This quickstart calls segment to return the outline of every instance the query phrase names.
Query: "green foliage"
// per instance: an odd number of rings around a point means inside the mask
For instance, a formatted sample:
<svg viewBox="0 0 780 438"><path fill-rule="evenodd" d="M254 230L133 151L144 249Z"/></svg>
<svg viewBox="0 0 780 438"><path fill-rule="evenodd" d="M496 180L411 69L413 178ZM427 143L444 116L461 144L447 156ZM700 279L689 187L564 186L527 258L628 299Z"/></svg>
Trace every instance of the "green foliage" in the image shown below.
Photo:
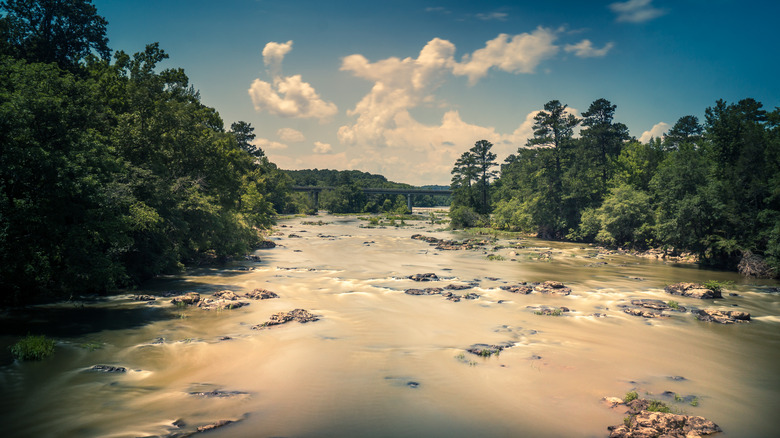
<svg viewBox="0 0 780 438"><path fill-rule="evenodd" d="M635 391L630 391L625 395L624 400L625 403L628 403L638 398L638 393Z"/></svg>
<svg viewBox="0 0 780 438"><path fill-rule="evenodd" d="M709 280L703 284L705 288L712 290L715 292L722 292L724 288L733 285L733 281L723 281Z"/></svg>
<svg viewBox="0 0 780 438"><path fill-rule="evenodd" d="M19 360L41 360L53 354L55 342L43 335L36 336L28 335L10 347L11 352L14 357Z"/></svg>
<svg viewBox="0 0 780 438"><path fill-rule="evenodd" d="M249 124L234 124L232 132L225 132L219 113L203 105L181 69L158 70L157 65L168 57L155 43L131 56L118 50L112 62L85 55L78 46L69 46L73 51L56 60L58 64L44 64L33 52L49 42L31 34L15 42L18 50L0 59L0 212L0 305L55 299L131 285L158 274L177 271L186 263L225 259L247 252L260 240L258 230L272 225L275 213L299 208L289 189L293 181L260 154L246 150L254 130ZM60 2L33 2L43 10L27 11L34 15L55 7L54 22L58 27L66 17L81 17L101 35L94 9L87 1L71 0ZM19 2L3 2L8 20L17 20ZM87 38L84 47L102 53L104 40Z"/></svg>
<svg viewBox="0 0 780 438"><path fill-rule="evenodd" d="M691 400L689 404L694 407L698 406L699 404L699 398L695 396L694 396L692 400Z"/></svg>
<svg viewBox="0 0 780 438"><path fill-rule="evenodd" d="M683 116L672 128L664 139L652 139L647 143L631 140L624 125L613 121L615 106L603 99L598 99L584 112L582 121L569 113L560 101L549 101L534 120L534 136L526 146L507 158L501 169L501 176L493 183L494 228L532 232L543 238L576 240L630 248L662 247L673 253L693 252L705 263L735 269L742 258L764 267L760 271L780 275L780 108L768 113L756 100L746 98L732 105L720 100L705 111L706 121L701 125L695 116ZM573 129L580 121L583 126L580 137L573 138Z"/></svg>
<svg viewBox="0 0 780 438"><path fill-rule="evenodd" d="M667 305L671 308L677 310L679 309L679 304L675 301L671 300L667 302Z"/></svg>
<svg viewBox="0 0 780 438"><path fill-rule="evenodd" d="M672 413L672 410L664 403L660 401L656 400L651 400L646 410L652 412Z"/></svg>
<svg viewBox="0 0 780 438"><path fill-rule="evenodd" d="M484 225L487 219L469 207L465 206L456 206L450 209L449 215L451 220L451 226L453 229L473 227Z"/></svg>

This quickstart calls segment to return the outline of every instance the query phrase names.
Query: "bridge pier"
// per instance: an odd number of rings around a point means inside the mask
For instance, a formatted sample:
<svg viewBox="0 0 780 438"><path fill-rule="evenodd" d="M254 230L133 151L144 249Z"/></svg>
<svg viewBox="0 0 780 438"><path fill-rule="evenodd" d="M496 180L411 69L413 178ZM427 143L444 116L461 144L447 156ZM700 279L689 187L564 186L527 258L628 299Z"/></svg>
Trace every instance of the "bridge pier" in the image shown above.
<svg viewBox="0 0 780 438"><path fill-rule="evenodd" d="M411 212L412 214L413 210L412 193L407 193L407 208L410 214Z"/></svg>

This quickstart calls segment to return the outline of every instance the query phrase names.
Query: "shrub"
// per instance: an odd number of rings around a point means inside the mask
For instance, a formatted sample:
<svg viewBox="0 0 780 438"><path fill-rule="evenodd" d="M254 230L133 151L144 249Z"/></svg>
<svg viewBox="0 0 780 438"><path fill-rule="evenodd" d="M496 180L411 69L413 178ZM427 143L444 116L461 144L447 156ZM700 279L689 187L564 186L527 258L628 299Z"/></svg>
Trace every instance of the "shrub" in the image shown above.
<svg viewBox="0 0 780 438"><path fill-rule="evenodd" d="M20 360L40 360L53 354L55 342L47 338L43 335L37 336L29 335L24 338L10 347L11 352L14 357Z"/></svg>
<svg viewBox="0 0 780 438"><path fill-rule="evenodd" d="M462 228L469 228L485 224L485 220L482 216L472 209L466 206L457 206L452 208L449 214L451 221L451 225L453 229Z"/></svg>

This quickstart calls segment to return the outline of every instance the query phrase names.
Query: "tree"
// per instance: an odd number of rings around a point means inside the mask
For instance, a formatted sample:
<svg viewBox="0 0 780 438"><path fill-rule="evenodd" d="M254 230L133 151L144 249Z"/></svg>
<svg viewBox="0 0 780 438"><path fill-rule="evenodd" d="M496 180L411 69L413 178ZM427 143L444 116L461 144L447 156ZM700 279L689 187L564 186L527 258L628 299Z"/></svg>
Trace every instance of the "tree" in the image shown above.
<svg viewBox="0 0 780 438"><path fill-rule="evenodd" d="M591 168L600 178L599 198L605 194L608 181L611 176L611 163L620 153L624 142L629 139L628 129L623 123L613 123L614 114L616 107L607 100L602 98L593 102L583 115L582 124L586 128L581 131L581 139L580 143L586 152L582 162L593 164Z"/></svg>
<svg viewBox="0 0 780 438"><path fill-rule="evenodd" d="M538 155L547 163L542 164L538 174L543 182L541 197L537 201L538 208L534 220L537 224L540 236L560 238L567 232L569 227L574 227L578 222L577 213L571 211L564 206L563 167L568 151L572 145L573 130L581 122L576 116L566 111L567 105L562 104L557 100L552 100L544 105L544 110L539 112L534 118L534 137L529 139L527 143L527 147L539 147L547 149L549 153L542 152Z"/></svg>
<svg viewBox="0 0 780 438"><path fill-rule="evenodd" d="M486 140L478 140L475 144L469 151L473 158L475 168L477 172L478 180L478 186L481 196L479 205L477 207L477 211L482 214L486 214L490 213L490 206L488 200L488 194L491 180L497 176L497 172L490 168L497 166L495 153L489 152L493 145Z"/></svg>
<svg viewBox="0 0 780 438"><path fill-rule="evenodd" d="M1 19L9 42L6 48L13 56L33 62L56 63L64 68L74 70L85 58L94 53L104 59L108 59L110 52L106 35L107 20L96 13L97 9L91 4L91 0L5 0L0 3L0 8L6 15Z"/></svg>
<svg viewBox="0 0 780 438"><path fill-rule="evenodd" d="M703 129L696 116L688 115L680 118L675 124L667 133L664 139L664 143L668 149L677 149L683 143L698 143L701 138Z"/></svg>
<svg viewBox="0 0 780 438"><path fill-rule="evenodd" d="M251 143L256 137L254 133L254 126L253 128L249 122L239 121L231 124L230 132L234 135L240 148L246 151L251 155L257 158L265 157L264 151L259 147Z"/></svg>
<svg viewBox="0 0 780 438"><path fill-rule="evenodd" d="M473 183L478 179L478 170L475 157L470 151L466 151L457 159L451 172L453 176L451 183L451 187L454 192L453 197L453 205L462 205L474 208L476 204L473 188Z"/></svg>

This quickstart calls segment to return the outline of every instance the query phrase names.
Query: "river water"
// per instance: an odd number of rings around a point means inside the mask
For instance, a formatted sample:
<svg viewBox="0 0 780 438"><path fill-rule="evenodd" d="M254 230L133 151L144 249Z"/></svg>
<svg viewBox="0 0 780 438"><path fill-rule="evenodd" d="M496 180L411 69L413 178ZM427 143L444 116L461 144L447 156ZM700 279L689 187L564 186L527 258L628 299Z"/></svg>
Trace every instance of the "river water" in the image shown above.
<svg viewBox="0 0 780 438"><path fill-rule="evenodd" d="M127 437L183 434L219 420L241 420L208 433L214 436L265 437L532 437L607 437L607 426L622 423L624 415L600 402L604 396L622 397L629 391L667 402L675 411L704 416L718 424L729 437L775 437L780 423L777 408L780 391L780 301L776 282L741 279L737 274L618 254L600 254L594 247L524 238L502 239L479 250L445 251L410 237L416 233L448 240L470 238L423 221L407 222L407 226L367 228L364 220L321 214L315 218L283 219L273 239L279 246L255 252L263 261L240 261L221 269L198 269L181 276L159 279L134 292L158 295L153 303L133 301L133 294L39 308L29 314L22 310L2 317L2 348L28 333L44 333L58 340L54 356L39 362L13 362L6 356L0 370L3 437ZM205 296L226 289L242 294L258 288L275 291L279 299L254 300L245 308L217 311L175 306L161 295L193 291ZM721 299L713 301L668 296L662 289L667 283L733 280ZM647 319L626 314L620 306L640 298L674 300L689 309L688 313L670 312L666 319ZM749 324L725 325L697 321L689 310L708 306L749 311L753 318ZM472 284L477 299L452 302L439 295L415 296L403 293L407 289L454 284ZM500 285L558 280L573 290L570 296L509 293ZM318 316L320 320L252 330L275 313L301 308ZM512 345L495 357L479 357L465 350L476 343ZM570 308L562 316L536 315L539 305ZM407 277L420 273L435 273L441 280L421 284ZM97 364L127 368L124 374L90 371ZM222 397L197 395L217 390Z"/></svg>

